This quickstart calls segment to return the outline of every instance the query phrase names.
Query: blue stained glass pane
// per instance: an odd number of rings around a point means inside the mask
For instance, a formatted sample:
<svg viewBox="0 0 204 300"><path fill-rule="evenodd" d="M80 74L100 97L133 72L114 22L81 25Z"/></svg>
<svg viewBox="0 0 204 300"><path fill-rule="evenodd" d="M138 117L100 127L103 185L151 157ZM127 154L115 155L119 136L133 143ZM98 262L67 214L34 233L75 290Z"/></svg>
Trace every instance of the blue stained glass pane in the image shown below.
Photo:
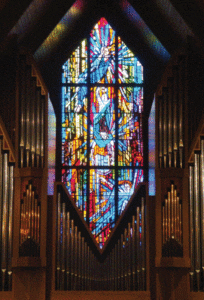
<svg viewBox="0 0 204 300"><path fill-rule="evenodd" d="M119 137L118 146L118 165L121 166L135 166L133 167L143 166L143 145L142 122L142 114L141 114L143 106L143 92L142 88L134 87L121 87L118 91L118 139Z"/></svg>
<svg viewBox="0 0 204 300"><path fill-rule="evenodd" d="M62 161L63 165L69 166L73 166L86 165L87 161L87 98L83 98L83 102L82 103L78 101L78 94L82 92L83 88L86 92L87 87L78 87L74 86L72 87L68 86L62 88L62 101L64 105L62 112Z"/></svg>
<svg viewBox="0 0 204 300"><path fill-rule="evenodd" d="M66 186L68 191L72 197L78 207L82 213L84 218L86 218L87 204L87 174L88 174L87 170L83 169L63 169L62 172L62 181L65 185Z"/></svg>
<svg viewBox="0 0 204 300"><path fill-rule="evenodd" d="M114 75L115 71L115 32L107 22L104 18L101 18L99 22L95 26L90 35L90 60L91 64L90 73L90 79L91 83L115 83L115 79Z"/></svg>
<svg viewBox="0 0 204 300"><path fill-rule="evenodd" d="M90 119L91 123L90 128L90 150L90 166L111 166L115 165L115 119L114 96L114 87L96 87L91 90L91 102L90 100L91 108Z"/></svg>
<svg viewBox="0 0 204 300"><path fill-rule="evenodd" d="M87 41L86 39L81 42L80 46L77 47L70 57L64 64L63 66L62 83L86 83L87 81L87 61L88 63L87 54Z"/></svg>
<svg viewBox="0 0 204 300"><path fill-rule="evenodd" d="M141 169L122 169L118 171L118 210L119 216L125 208L128 202L133 194L135 189L140 182L143 182L143 170Z"/></svg>
<svg viewBox="0 0 204 300"><path fill-rule="evenodd" d="M89 178L90 182L89 194L90 192L89 201L89 214L90 228L98 243L99 242L105 242L108 237L115 221L115 170L109 169L90 169L90 174Z"/></svg>
<svg viewBox="0 0 204 300"><path fill-rule="evenodd" d="M119 37L118 40L118 79L119 83L133 83L142 84L143 82L143 67L141 64L135 56L131 51Z"/></svg>

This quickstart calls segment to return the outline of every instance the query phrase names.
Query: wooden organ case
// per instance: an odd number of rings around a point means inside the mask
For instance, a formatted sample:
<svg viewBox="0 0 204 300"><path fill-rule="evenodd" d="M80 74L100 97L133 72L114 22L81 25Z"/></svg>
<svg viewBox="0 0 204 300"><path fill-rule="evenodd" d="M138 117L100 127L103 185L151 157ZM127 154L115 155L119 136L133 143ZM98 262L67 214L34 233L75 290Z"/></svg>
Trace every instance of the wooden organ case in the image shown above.
<svg viewBox="0 0 204 300"><path fill-rule="evenodd" d="M188 269L190 266L188 238L189 234L188 230L189 226L188 219L188 119L187 115L188 103L188 55L181 51L172 58L167 67L156 93L156 185L156 254L155 263L157 271L157 295L158 299L167 299L167 293L171 299L178 299L179 295L179 287L184 284L188 286L183 297L188 300L189 287L188 282ZM168 291L164 286L169 286Z"/></svg>
<svg viewBox="0 0 204 300"><path fill-rule="evenodd" d="M13 270L13 291L15 297L20 297L15 295L22 294L23 299L27 293L28 295L33 286L32 296L36 299L45 299L46 265L46 243L47 211L47 155L48 151L47 147L48 107L48 92L32 56L23 51L17 55L16 62L16 83L15 88L16 92L15 109L15 158L14 181L14 205L13 248L12 266ZM36 282L42 282L36 287Z"/></svg>

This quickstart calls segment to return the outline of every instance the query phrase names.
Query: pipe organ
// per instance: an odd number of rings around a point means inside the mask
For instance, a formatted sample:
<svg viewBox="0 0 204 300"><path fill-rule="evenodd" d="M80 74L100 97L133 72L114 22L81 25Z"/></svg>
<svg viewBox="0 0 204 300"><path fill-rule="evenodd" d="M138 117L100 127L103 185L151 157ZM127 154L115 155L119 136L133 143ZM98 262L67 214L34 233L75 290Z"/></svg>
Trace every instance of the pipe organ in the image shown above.
<svg viewBox="0 0 204 300"><path fill-rule="evenodd" d="M103 250L101 250L91 234L85 222L81 221L80 214L74 206L76 205L69 196L64 186L61 183L56 186L57 192L57 208L53 211L57 210L56 233L56 255L55 280L56 290L105 290L122 291L129 290L146 291L146 239L145 232L146 228L145 211L145 195L134 195L137 199L132 207L128 206L124 213L129 209L129 216L123 214L114 228L110 238L106 243Z"/></svg>
<svg viewBox="0 0 204 300"><path fill-rule="evenodd" d="M41 267L46 265L46 235L47 195L47 130L48 124L47 119L48 93L45 85L32 56L25 51L21 51L16 58L17 69L16 76L16 118L15 120L17 128L15 142L16 154L15 177L15 196L14 209L19 216L19 220L14 219L14 249L12 263L13 268L19 268L30 267Z"/></svg>
<svg viewBox="0 0 204 300"><path fill-rule="evenodd" d="M186 61L185 56L179 56L177 65L173 66L171 72L171 76L167 78L166 82L160 89L158 93L157 101L158 117L158 152L159 168L184 168L184 112L185 92L186 80L185 67Z"/></svg>
<svg viewBox="0 0 204 300"><path fill-rule="evenodd" d="M6 139L0 121L0 230L0 245L1 249L0 256L0 266L1 270L0 277L0 291L10 291L12 288L12 252L13 220L13 208L14 186L14 164L13 153L11 156L11 150L8 141Z"/></svg>
<svg viewBox="0 0 204 300"><path fill-rule="evenodd" d="M188 216L188 193L185 191L188 186L188 116L187 112L188 104L188 76L189 58L187 52L181 50L172 57L167 66L156 92L156 168L155 172L156 176L156 212L155 216L156 232L156 253L155 262L160 278L165 271L169 276L169 280L171 280L171 271L174 272L175 268L179 268L181 273L190 266L188 236L188 218L184 219L184 216Z"/></svg>
<svg viewBox="0 0 204 300"><path fill-rule="evenodd" d="M172 182L169 190L164 202L162 204L162 256L174 256L174 257L183 255L182 242L182 203L176 187L173 182Z"/></svg>
<svg viewBox="0 0 204 300"><path fill-rule="evenodd" d="M39 167L43 168L44 164L44 155L45 117L45 92L40 85L39 80L37 76L35 68L31 65L26 62L26 57L22 55L19 60L19 80L19 92L20 114L19 118L20 122L19 127L20 127L19 148L20 148L19 155L19 168L28 167Z"/></svg>
<svg viewBox="0 0 204 300"><path fill-rule="evenodd" d="M20 250L19 252L20 256L40 256L39 250L40 240L40 208L41 204L36 193L36 189L33 184L31 179L26 186L26 190L23 194L23 199L21 199L21 211L20 215L21 215L20 238Z"/></svg>
<svg viewBox="0 0 204 300"><path fill-rule="evenodd" d="M200 150L194 151L194 160L189 166L189 190L190 212L190 246L191 268L190 272L191 290L196 291L204 290L204 140L201 136L200 143Z"/></svg>

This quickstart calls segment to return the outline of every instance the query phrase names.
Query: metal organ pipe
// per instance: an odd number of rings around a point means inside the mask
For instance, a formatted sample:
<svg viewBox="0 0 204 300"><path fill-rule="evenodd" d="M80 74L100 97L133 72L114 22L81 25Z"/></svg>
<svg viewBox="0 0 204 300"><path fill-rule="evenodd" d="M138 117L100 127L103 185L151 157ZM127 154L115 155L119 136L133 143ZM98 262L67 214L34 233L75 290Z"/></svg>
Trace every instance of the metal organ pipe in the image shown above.
<svg viewBox="0 0 204 300"><path fill-rule="evenodd" d="M0 290L4 291L8 290L11 291L12 287L12 237L13 215L13 206L14 184L14 167L9 161L9 152L3 150L3 146L4 140L3 142L4 137L1 139L0 137L0 229L1 227L0 234L0 244L1 248L0 259L1 277L0 284Z"/></svg>
<svg viewBox="0 0 204 300"><path fill-rule="evenodd" d="M7 266L7 251L8 237L7 233L8 223L8 209L9 189L9 176L8 157L8 153L4 153L3 156L3 198L2 217L2 256L1 254L2 260L1 266L2 276L2 290L5 290L5 285Z"/></svg>
<svg viewBox="0 0 204 300"><path fill-rule="evenodd" d="M195 269L197 280L197 285L198 291L200 288L200 279L201 259L201 253L200 234L200 179L200 155L197 151L194 154L194 201L195 221Z"/></svg>
<svg viewBox="0 0 204 300"><path fill-rule="evenodd" d="M167 128L167 100L168 102L167 88L163 88L163 140L163 165L165 169L167 166L167 131L168 133Z"/></svg>
<svg viewBox="0 0 204 300"><path fill-rule="evenodd" d="M8 290L11 290L12 288L12 236L13 216L13 204L14 186L14 166L9 166L9 200L8 207L9 205L8 216Z"/></svg>
<svg viewBox="0 0 204 300"><path fill-rule="evenodd" d="M189 166L189 188L190 206L190 251L191 263L190 278L191 290L193 290L194 282L195 259L194 244L195 240L194 223L194 168L193 166Z"/></svg>
<svg viewBox="0 0 204 300"><path fill-rule="evenodd" d="M173 144L172 146L173 138L173 134L172 117L172 110L173 92L173 78L168 78L168 84L167 82L168 90L168 167L172 167L172 160Z"/></svg>
<svg viewBox="0 0 204 300"><path fill-rule="evenodd" d="M204 222L203 218L204 214L204 156L204 141L201 136L200 145L200 151L194 151L194 163L189 165L189 188L190 210L190 245L191 267L190 274L191 290L194 291L204 289Z"/></svg>
<svg viewBox="0 0 204 300"><path fill-rule="evenodd" d="M31 66L26 66L26 125L25 123L26 131L26 137L25 135L26 141L25 147L26 149L26 167L29 167L30 165L30 160L31 142Z"/></svg>
<svg viewBox="0 0 204 300"><path fill-rule="evenodd" d="M177 167L178 155L178 119L177 115L178 107L178 68L176 67L174 67L173 72L174 79L174 83L173 88L174 86L173 95L173 132L173 140L174 158L174 167Z"/></svg>
<svg viewBox="0 0 204 300"><path fill-rule="evenodd" d="M33 167L35 166L35 162L36 146L36 93L36 80L35 78L31 78L31 166Z"/></svg>
<svg viewBox="0 0 204 300"><path fill-rule="evenodd" d="M21 108L20 125L20 167L23 168L24 164L24 158L25 142L26 144L25 137L25 131L26 125L25 127L26 121L26 80L25 82L26 75L25 77L26 64L24 59L21 59L20 62L21 75L20 82L20 103Z"/></svg>
<svg viewBox="0 0 204 300"><path fill-rule="evenodd" d="M185 73L184 62L185 64L184 58L181 57L181 60L179 66L179 125L178 123L179 129L179 162L180 168L183 168L183 149L184 145L183 138L183 109L184 93Z"/></svg>
<svg viewBox="0 0 204 300"><path fill-rule="evenodd" d="M201 154L200 164L201 164L200 170L201 192L200 197L201 195L201 242L202 248L201 246L202 256L202 277L204 282L204 140L202 137L200 142ZM204 289L204 284L203 286L203 291Z"/></svg>

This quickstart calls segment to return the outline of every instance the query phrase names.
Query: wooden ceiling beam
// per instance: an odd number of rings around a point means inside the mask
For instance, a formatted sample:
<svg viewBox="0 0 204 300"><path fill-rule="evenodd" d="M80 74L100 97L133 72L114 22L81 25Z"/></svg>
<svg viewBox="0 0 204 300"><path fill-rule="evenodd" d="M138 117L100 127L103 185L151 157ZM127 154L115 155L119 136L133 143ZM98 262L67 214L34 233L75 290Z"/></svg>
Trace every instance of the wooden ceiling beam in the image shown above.
<svg viewBox="0 0 204 300"><path fill-rule="evenodd" d="M22 46L26 46L29 45L29 49L30 49L32 53L34 53L55 27L61 19L66 13L74 3L74 0L54 0L48 7L45 14L40 19L32 30L26 33L24 38L21 43Z"/></svg>
<svg viewBox="0 0 204 300"><path fill-rule="evenodd" d="M144 0L146 1L140 0L135 1L133 0L129 0L129 2L151 30L162 44L167 50L169 53L173 54L176 48L180 46L181 44L181 37L178 32L173 31L173 29L169 23L168 24L168 19L163 15L157 6L156 1L154 0Z"/></svg>
<svg viewBox="0 0 204 300"><path fill-rule="evenodd" d="M202 7L204 8L203 2L201 5L201 1L195 0L187 0L183 1L171 0L170 1L175 8L182 17L184 20L192 30L193 32L201 41L202 42L204 38L204 28L203 24L204 18L204 11Z"/></svg>
<svg viewBox="0 0 204 300"><path fill-rule="evenodd" d="M33 0L18 0L20 1L14 0L8 0L4 5L1 11L0 12L0 41L3 41L4 39L10 31L12 29L23 13L25 11L32 1Z"/></svg>

